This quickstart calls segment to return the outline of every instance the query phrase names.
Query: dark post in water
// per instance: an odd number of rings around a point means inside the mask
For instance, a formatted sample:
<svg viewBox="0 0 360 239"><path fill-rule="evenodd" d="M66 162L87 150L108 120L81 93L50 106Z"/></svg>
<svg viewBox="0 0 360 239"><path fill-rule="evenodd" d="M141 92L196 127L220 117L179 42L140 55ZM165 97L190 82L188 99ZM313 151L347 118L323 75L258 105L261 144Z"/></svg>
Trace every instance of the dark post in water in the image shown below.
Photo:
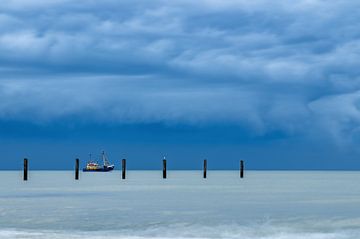
<svg viewBox="0 0 360 239"><path fill-rule="evenodd" d="M24 168L23 180L26 181L28 180L28 159L26 158L24 158L24 166L23 170Z"/></svg>
<svg viewBox="0 0 360 239"><path fill-rule="evenodd" d="M206 178L207 176L207 161L205 158L204 161L203 174L203 178Z"/></svg>
<svg viewBox="0 0 360 239"><path fill-rule="evenodd" d="M244 162L242 159L240 162L240 178L243 178L244 176Z"/></svg>
<svg viewBox="0 0 360 239"><path fill-rule="evenodd" d="M122 159L122 179L125 179L126 177L126 159Z"/></svg>
<svg viewBox="0 0 360 239"><path fill-rule="evenodd" d="M167 176L166 171L166 160L164 156L163 163L163 177L165 180Z"/></svg>
<svg viewBox="0 0 360 239"><path fill-rule="evenodd" d="M75 161L75 180L79 180L79 160L78 157Z"/></svg>

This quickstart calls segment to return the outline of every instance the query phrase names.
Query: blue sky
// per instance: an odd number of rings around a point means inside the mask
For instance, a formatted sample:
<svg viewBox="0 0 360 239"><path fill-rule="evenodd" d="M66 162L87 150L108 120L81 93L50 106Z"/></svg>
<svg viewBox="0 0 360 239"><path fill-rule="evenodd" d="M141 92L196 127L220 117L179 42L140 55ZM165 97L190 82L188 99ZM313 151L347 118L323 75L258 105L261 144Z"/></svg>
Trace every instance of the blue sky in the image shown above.
<svg viewBox="0 0 360 239"><path fill-rule="evenodd" d="M58 0L4 0L0 7L0 150L2 154L0 161L2 169L19 169L22 157L29 157L33 168L65 169L72 168L75 156L86 161L89 153L96 155L103 149L107 151L111 160L117 163L124 157L128 158L130 168L153 169L159 168L163 154L168 157L170 168L180 169L200 168L202 159L208 157L210 169L236 169L240 159L245 159L247 167L255 169L360 169L360 151L358 147L360 140L360 24L359 17L360 3L353 1L250 1L203 0L197 1L146 1L84 0L80 1Z"/></svg>

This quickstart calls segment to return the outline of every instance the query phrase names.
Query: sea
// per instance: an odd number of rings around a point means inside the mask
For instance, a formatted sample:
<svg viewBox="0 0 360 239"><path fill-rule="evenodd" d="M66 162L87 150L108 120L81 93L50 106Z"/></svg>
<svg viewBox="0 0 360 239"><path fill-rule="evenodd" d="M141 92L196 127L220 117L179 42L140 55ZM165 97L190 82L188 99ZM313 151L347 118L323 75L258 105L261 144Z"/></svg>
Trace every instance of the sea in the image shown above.
<svg viewBox="0 0 360 239"><path fill-rule="evenodd" d="M23 181L21 171L0 171L0 239L87 239L111 239L122 238L143 239L147 238L170 239L190 238L194 239L217 238L260 239L360 239L360 172L340 171L246 171L243 180L239 176L239 171L209 171L206 179L202 178L202 171L168 171L168 179L162 179L162 171L127 171L127 179L122 181L119 170L108 173L81 173L78 181L74 181L74 171L29 171L29 181Z"/></svg>

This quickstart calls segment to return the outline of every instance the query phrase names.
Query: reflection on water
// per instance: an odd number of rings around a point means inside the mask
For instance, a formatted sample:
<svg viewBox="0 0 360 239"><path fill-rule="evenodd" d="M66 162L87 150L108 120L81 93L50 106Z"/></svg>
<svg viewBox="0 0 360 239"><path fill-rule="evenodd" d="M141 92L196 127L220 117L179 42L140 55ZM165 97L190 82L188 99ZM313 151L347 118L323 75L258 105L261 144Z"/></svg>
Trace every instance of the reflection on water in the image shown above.
<svg viewBox="0 0 360 239"><path fill-rule="evenodd" d="M75 181L73 171L30 171L28 182L21 181L21 172L3 171L0 175L0 238L76 238L85 237L103 238L105 232L108 238L145 237L184 238L343 238L357 238L360 234L360 173L354 172L247 171L244 179L240 179L237 171L208 171L208 179L202 179L202 171L168 171L168 179L164 180L160 171L128 171L126 180L121 180L121 174L118 170L110 173L81 173L79 181Z"/></svg>

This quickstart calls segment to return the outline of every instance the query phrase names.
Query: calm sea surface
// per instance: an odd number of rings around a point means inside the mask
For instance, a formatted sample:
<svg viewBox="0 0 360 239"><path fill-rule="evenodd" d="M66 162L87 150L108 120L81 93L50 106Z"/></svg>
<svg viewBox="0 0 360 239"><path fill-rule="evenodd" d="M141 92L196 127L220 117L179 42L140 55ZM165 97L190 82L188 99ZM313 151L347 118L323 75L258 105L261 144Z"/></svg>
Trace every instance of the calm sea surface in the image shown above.
<svg viewBox="0 0 360 239"><path fill-rule="evenodd" d="M300 238L319 239L332 238L337 239L360 238L360 172L246 171L245 179L240 179L237 171L208 171L208 179L203 179L200 171L168 171L168 179L163 181L161 171L128 171L127 180L122 180L119 170L109 173L81 173L79 181L75 181L73 171L30 171L29 181L23 182L19 171L1 171L0 176L0 239L17 238L35 239L50 238L190 238L206 238L277 239Z"/></svg>

